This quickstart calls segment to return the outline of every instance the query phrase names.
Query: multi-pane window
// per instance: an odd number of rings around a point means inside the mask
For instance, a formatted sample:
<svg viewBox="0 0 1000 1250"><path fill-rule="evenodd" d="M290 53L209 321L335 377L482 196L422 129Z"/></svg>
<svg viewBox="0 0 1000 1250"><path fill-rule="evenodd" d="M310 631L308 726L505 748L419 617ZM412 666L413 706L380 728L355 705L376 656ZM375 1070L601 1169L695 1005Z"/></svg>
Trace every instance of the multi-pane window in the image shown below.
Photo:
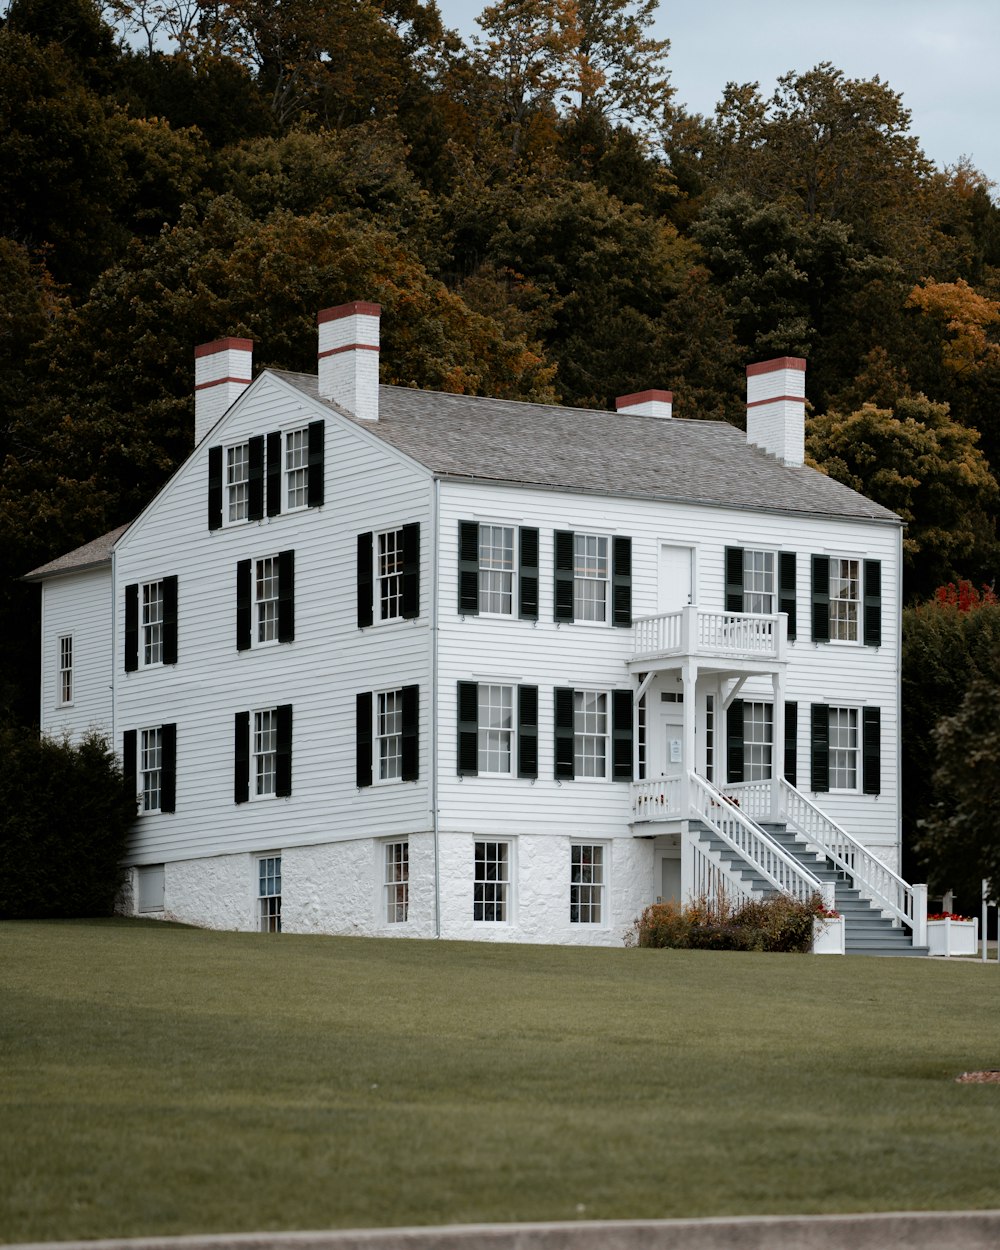
<svg viewBox="0 0 1000 1250"><path fill-rule="evenodd" d="M379 607L379 617L383 620L399 618L402 614L403 570L403 530L395 530L378 534L377 558L377 600Z"/></svg>
<svg viewBox="0 0 1000 1250"><path fill-rule="evenodd" d="M602 536L574 533L574 619L578 621L607 621L607 613L609 572L608 538Z"/></svg>
<svg viewBox="0 0 1000 1250"><path fill-rule="evenodd" d="M831 640L857 642L859 637L860 569L860 561L856 559L831 558L829 566L829 627Z"/></svg>
<svg viewBox="0 0 1000 1250"><path fill-rule="evenodd" d="M510 775L512 766L513 710L513 686L479 684L478 689L478 770L480 774L487 773Z"/></svg>
<svg viewBox="0 0 1000 1250"><path fill-rule="evenodd" d="M59 654L59 703L64 704L70 704L73 700L73 640L71 635L60 637L58 642Z"/></svg>
<svg viewBox="0 0 1000 1250"><path fill-rule="evenodd" d="M279 557L267 557L256 561L255 570L255 597L257 617L256 642L261 643L277 640L279 633Z"/></svg>
<svg viewBox="0 0 1000 1250"><path fill-rule="evenodd" d="M603 915L604 867L604 849L602 845L572 845L571 855L570 923L601 924Z"/></svg>
<svg viewBox="0 0 1000 1250"><path fill-rule="evenodd" d="M226 448L226 482L227 516L229 523L248 519L249 511L249 443L244 443Z"/></svg>
<svg viewBox="0 0 1000 1250"><path fill-rule="evenodd" d="M260 857L258 864L258 926L260 932L281 932L281 856Z"/></svg>
<svg viewBox="0 0 1000 1250"><path fill-rule="evenodd" d="M409 869L408 852L408 841L387 843L385 847L384 884L385 914L387 923L402 923L408 920Z"/></svg>
<svg viewBox="0 0 1000 1250"><path fill-rule="evenodd" d="M744 780L749 781L769 779L772 774L773 704L747 701L744 705L743 735L744 739Z"/></svg>
<svg viewBox="0 0 1000 1250"><path fill-rule="evenodd" d="M144 666L159 664L163 662L163 613L164 605L162 580L142 585L142 653Z"/></svg>
<svg viewBox="0 0 1000 1250"><path fill-rule="evenodd" d="M706 694L705 725L705 779L713 782L715 745L715 721L714 698L713 694Z"/></svg>
<svg viewBox="0 0 1000 1250"><path fill-rule="evenodd" d="M574 694L574 773L576 777L606 778L607 774L608 742L608 694L576 690Z"/></svg>
<svg viewBox="0 0 1000 1250"><path fill-rule="evenodd" d="M509 893L510 887L509 864L509 843L478 840L475 844L474 861L474 921L505 922L509 919Z"/></svg>
<svg viewBox="0 0 1000 1250"><path fill-rule="evenodd" d="M276 791L277 745L277 709L270 709L253 712L253 762L254 794L259 797L272 796Z"/></svg>
<svg viewBox="0 0 1000 1250"><path fill-rule="evenodd" d="M161 728L141 730L140 743L141 798L142 812L160 811L161 805L162 765L163 761Z"/></svg>
<svg viewBox="0 0 1000 1250"><path fill-rule="evenodd" d="M285 465L286 505L289 510L308 506L308 427L286 433L285 439Z"/></svg>
<svg viewBox="0 0 1000 1250"><path fill-rule="evenodd" d="M402 774L402 753L403 699L401 690L379 692L377 697L376 720L376 732L378 763L378 777L380 781L399 780Z"/></svg>
<svg viewBox="0 0 1000 1250"><path fill-rule="evenodd" d="M775 557L774 552L746 549L743 553L743 611L748 613L769 614L774 611L775 593Z"/></svg>
<svg viewBox="0 0 1000 1250"><path fill-rule="evenodd" d="M479 609L480 613L513 614L514 527L481 523L479 527L479 564L478 581Z"/></svg>
<svg viewBox="0 0 1000 1250"><path fill-rule="evenodd" d="M857 709L830 707L829 712L829 784L831 790L856 790L858 785L858 762L859 746Z"/></svg>

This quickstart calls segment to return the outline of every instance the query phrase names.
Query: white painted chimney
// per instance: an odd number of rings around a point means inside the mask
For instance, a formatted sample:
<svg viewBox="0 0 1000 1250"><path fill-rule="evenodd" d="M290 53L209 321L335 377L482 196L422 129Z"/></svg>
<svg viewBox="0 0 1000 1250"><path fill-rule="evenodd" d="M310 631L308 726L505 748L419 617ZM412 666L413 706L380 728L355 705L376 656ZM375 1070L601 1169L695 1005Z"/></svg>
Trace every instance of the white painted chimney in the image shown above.
<svg viewBox="0 0 1000 1250"><path fill-rule="evenodd" d="M195 347L195 441L197 445L226 410L236 401L252 380L252 363L253 341L249 339L228 337Z"/></svg>
<svg viewBox="0 0 1000 1250"><path fill-rule="evenodd" d="M615 402L616 411L632 415L649 416L668 419L672 417L673 392L653 389L629 395L618 397Z"/></svg>
<svg viewBox="0 0 1000 1250"><path fill-rule="evenodd" d="M787 465L800 466L804 463L805 380L806 360L799 358L782 357L747 366L747 441L773 455Z"/></svg>
<svg viewBox="0 0 1000 1250"><path fill-rule="evenodd" d="M378 421L378 403L380 322L381 305L364 302L353 302L323 310L318 315L318 380L320 398L331 400L361 420Z"/></svg>

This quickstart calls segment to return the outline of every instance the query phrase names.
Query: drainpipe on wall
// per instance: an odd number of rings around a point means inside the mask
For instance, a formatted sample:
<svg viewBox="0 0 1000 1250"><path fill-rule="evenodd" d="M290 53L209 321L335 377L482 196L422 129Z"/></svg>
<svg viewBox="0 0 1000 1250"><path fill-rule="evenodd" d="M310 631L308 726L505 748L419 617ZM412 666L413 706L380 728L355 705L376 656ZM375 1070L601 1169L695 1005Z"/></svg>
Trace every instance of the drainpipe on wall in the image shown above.
<svg viewBox="0 0 1000 1250"><path fill-rule="evenodd" d="M435 938L441 938L439 826L438 781L438 653L439 639L438 606L439 578L440 480L435 477L431 543L430 549L432 562L431 634L432 656L430 706L431 734L431 814L433 835Z"/></svg>

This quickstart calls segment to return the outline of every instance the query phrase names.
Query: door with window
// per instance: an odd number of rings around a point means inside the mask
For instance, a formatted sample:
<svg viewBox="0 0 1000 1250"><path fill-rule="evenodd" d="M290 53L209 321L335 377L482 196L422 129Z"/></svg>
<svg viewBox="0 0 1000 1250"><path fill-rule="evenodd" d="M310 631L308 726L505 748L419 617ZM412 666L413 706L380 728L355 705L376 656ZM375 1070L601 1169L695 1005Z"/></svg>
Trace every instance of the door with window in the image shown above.
<svg viewBox="0 0 1000 1250"><path fill-rule="evenodd" d="M659 720L660 766L658 771L661 776L672 777L680 776L684 768L683 751L683 715L684 711L683 694L679 689L675 691L661 691L659 698Z"/></svg>

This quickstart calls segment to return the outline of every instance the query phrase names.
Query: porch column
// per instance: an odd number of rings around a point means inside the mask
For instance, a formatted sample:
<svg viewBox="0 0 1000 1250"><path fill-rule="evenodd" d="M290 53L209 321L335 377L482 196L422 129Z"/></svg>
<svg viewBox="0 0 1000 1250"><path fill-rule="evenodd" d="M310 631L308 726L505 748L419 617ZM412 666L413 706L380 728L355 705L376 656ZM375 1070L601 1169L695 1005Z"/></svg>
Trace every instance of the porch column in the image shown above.
<svg viewBox="0 0 1000 1250"><path fill-rule="evenodd" d="M689 815L691 807L691 790L688 772L695 770L696 761L695 754L696 697L698 668L694 660L687 658L682 667L683 712L682 731L682 750L683 768L681 780L681 792L682 808L685 818Z"/></svg>
<svg viewBox="0 0 1000 1250"><path fill-rule="evenodd" d="M784 671L779 669L772 674L773 707L772 722L772 769L770 810L772 820L779 820L782 808L780 780L784 773L785 731L784 692Z"/></svg>

